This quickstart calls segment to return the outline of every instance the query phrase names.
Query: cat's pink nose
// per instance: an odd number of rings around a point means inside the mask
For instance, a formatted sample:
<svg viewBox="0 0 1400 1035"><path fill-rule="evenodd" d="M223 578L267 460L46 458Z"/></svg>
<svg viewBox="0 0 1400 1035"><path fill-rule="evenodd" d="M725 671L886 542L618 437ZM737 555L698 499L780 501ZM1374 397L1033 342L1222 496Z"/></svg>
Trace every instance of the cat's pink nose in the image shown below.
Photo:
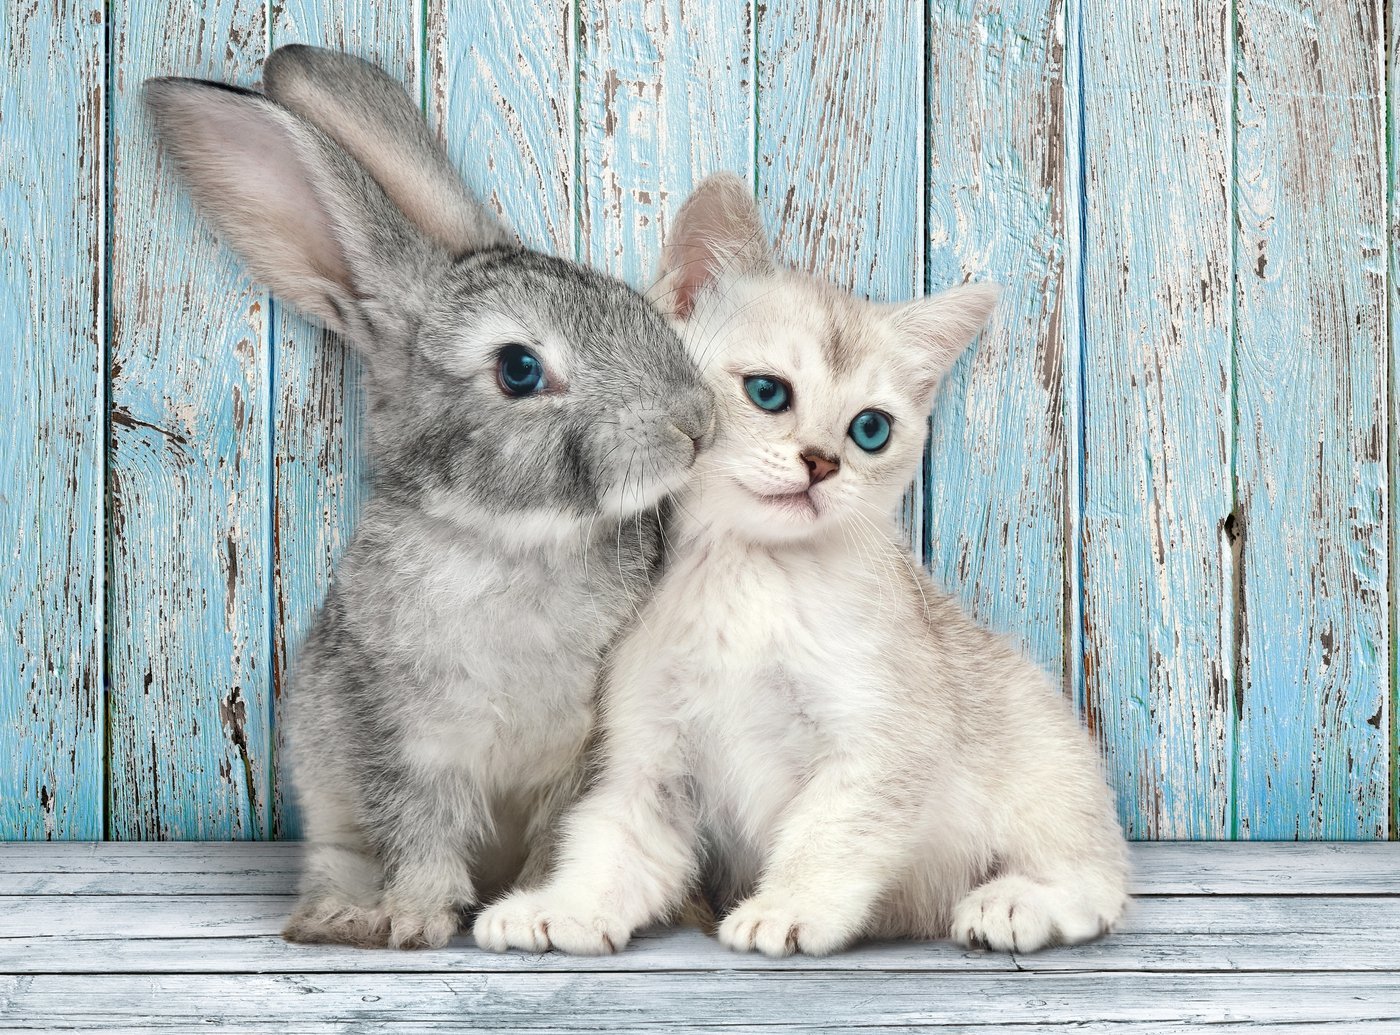
<svg viewBox="0 0 1400 1035"><path fill-rule="evenodd" d="M839 468L839 460L833 457L829 457L815 452L803 453L801 457L807 468L809 479L809 485L814 485L836 473Z"/></svg>

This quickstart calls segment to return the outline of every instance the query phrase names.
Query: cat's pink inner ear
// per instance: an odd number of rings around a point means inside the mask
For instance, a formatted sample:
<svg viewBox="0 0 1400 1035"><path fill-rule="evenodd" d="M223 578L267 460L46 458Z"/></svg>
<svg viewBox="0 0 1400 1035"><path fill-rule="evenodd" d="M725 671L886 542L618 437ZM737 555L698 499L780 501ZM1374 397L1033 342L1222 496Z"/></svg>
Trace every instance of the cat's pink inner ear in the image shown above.
<svg viewBox="0 0 1400 1035"><path fill-rule="evenodd" d="M668 244L660 285L661 290L660 305L677 320L687 320L694 310L696 298L703 289L714 280L720 265L714 252L704 248L679 244L673 247Z"/></svg>
<svg viewBox="0 0 1400 1035"><path fill-rule="evenodd" d="M746 183L734 174L720 173L703 180L677 214L663 250L655 294L659 307L677 319L686 319L693 313L698 296L721 276L763 273L772 268L771 254L758 210Z"/></svg>

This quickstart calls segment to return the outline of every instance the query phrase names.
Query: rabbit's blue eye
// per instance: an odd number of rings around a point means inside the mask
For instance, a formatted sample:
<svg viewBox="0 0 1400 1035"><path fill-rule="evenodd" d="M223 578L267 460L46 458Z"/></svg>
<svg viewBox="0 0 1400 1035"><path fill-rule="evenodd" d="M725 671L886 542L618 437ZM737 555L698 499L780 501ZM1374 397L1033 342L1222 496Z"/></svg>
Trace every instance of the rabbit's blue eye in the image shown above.
<svg viewBox="0 0 1400 1035"><path fill-rule="evenodd" d="M877 452L887 444L891 433L891 419L884 413L877 410L866 410L857 415L850 425L849 432L850 436L860 448L867 452Z"/></svg>
<svg viewBox="0 0 1400 1035"><path fill-rule="evenodd" d="M768 412L781 412L790 406L790 390L787 384L775 378L759 375L744 378L744 385L747 395L756 406Z"/></svg>
<svg viewBox="0 0 1400 1035"><path fill-rule="evenodd" d="M499 385L507 395L518 397L528 396L544 389L545 383L543 363L531 352L521 345L507 345L499 351L497 372Z"/></svg>

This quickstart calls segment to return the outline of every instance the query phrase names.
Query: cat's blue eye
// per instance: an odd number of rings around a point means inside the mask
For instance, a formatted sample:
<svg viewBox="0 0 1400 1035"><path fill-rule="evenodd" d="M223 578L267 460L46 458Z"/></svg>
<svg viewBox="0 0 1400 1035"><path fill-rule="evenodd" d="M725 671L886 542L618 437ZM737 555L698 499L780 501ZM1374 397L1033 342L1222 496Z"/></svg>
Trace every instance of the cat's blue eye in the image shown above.
<svg viewBox="0 0 1400 1035"><path fill-rule="evenodd" d="M784 382L776 378L760 375L755 375L744 378L745 391L752 402L761 409L770 412L781 412L789 407L791 399L790 387Z"/></svg>
<svg viewBox="0 0 1400 1035"><path fill-rule="evenodd" d="M891 433L891 421L888 415L878 410L866 410L857 415L850 425L849 432L850 436L861 449L867 452L877 452L887 444Z"/></svg>
<svg viewBox="0 0 1400 1035"><path fill-rule="evenodd" d="M500 387L508 396L521 397L530 395L545 389L545 379L543 363L532 352L523 346L514 344L503 347L498 353L497 376Z"/></svg>

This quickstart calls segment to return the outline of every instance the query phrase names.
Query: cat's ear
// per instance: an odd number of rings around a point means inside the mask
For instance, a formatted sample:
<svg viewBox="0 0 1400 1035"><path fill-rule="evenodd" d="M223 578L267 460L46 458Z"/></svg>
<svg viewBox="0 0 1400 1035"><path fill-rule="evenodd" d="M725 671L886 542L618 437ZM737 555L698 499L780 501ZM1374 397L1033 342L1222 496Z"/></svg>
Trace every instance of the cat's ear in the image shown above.
<svg viewBox="0 0 1400 1035"><path fill-rule="evenodd" d="M1002 292L1000 284L976 283L957 286L919 300L888 306L888 313L896 331L907 347L905 354L913 359L910 375L921 398L930 397L942 379L988 321Z"/></svg>
<svg viewBox="0 0 1400 1035"><path fill-rule="evenodd" d="M771 251L756 203L747 184L733 173L719 173L702 180L681 208L666 238L655 285L648 294L662 311L676 320L689 319L699 294L720 279L745 275L764 275L774 270Z"/></svg>

